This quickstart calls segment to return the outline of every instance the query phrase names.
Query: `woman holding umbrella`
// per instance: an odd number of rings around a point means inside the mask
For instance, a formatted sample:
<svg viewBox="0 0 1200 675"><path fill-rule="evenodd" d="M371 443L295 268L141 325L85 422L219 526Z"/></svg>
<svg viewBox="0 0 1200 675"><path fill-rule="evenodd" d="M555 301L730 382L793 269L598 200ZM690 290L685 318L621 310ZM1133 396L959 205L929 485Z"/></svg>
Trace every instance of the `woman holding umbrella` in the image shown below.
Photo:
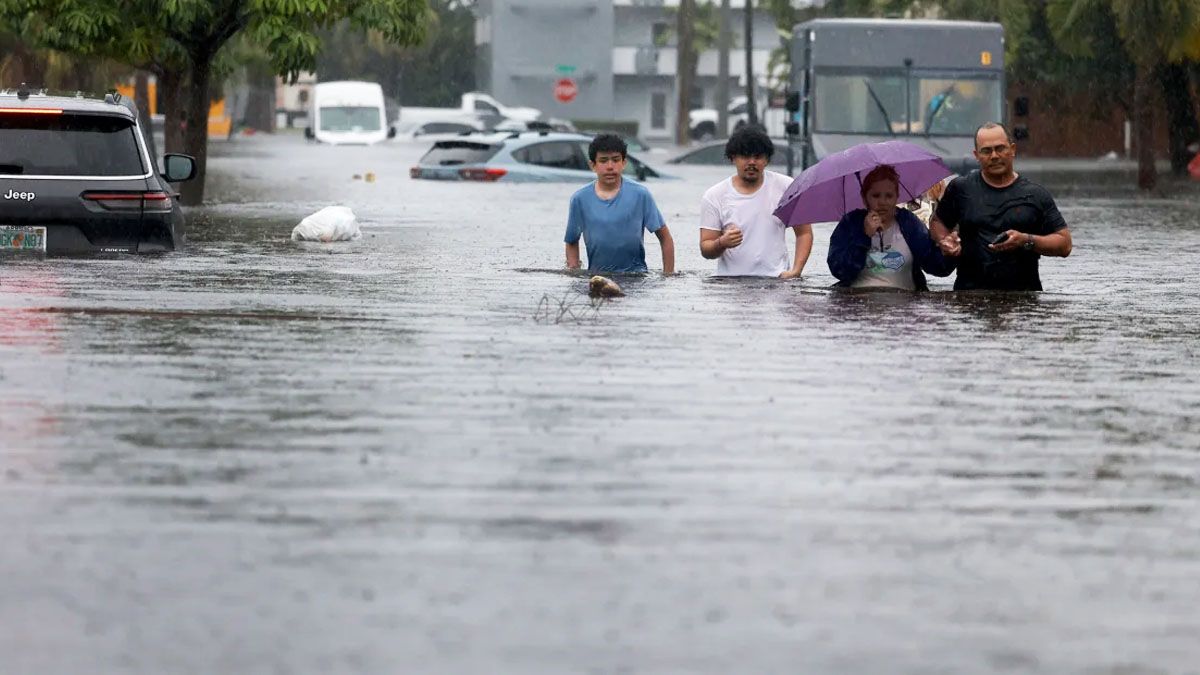
<svg viewBox="0 0 1200 675"><path fill-rule="evenodd" d="M842 217L831 236L827 260L831 272L839 281L838 286L861 288L892 288L911 291L928 289L924 273L945 277L954 270L954 262L946 260L933 242L925 225L911 212L897 206L900 195L900 180L896 169L889 165L878 165L862 178L860 192L864 208L852 210Z"/></svg>

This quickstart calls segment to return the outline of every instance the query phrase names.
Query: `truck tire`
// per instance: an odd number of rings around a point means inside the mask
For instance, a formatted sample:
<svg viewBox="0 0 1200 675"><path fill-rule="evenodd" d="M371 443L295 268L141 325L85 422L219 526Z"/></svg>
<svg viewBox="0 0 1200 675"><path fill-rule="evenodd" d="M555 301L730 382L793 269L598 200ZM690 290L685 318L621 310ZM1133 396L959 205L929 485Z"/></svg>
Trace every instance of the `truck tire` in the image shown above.
<svg viewBox="0 0 1200 675"><path fill-rule="evenodd" d="M702 122L693 129L691 134L693 139L699 141L703 142L711 140L716 137L716 125L710 122Z"/></svg>

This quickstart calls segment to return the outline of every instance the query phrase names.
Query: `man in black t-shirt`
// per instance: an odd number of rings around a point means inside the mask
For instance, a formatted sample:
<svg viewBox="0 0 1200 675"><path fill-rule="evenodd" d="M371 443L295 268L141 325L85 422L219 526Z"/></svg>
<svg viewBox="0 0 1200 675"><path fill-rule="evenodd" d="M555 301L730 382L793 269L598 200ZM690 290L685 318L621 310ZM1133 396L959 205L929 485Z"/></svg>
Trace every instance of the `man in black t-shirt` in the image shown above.
<svg viewBox="0 0 1200 675"><path fill-rule="evenodd" d="M930 233L946 257L958 257L955 290L981 289L1035 291L1043 290L1037 268L1040 255L1067 257L1072 249L1071 234L1052 197L1043 187L1014 172L1015 145L1006 128L996 123L988 123L976 130L974 154L981 168L953 181L946 190L930 223Z"/></svg>

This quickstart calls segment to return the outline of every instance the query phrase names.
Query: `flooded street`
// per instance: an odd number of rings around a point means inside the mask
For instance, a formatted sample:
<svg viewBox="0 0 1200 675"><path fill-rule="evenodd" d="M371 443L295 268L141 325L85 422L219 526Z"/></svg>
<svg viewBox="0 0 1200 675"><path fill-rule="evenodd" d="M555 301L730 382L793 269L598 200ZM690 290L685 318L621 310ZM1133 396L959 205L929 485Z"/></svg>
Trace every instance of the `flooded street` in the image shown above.
<svg viewBox="0 0 1200 675"><path fill-rule="evenodd" d="M190 212L186 247L168 256L0 261L0 527L8 544L0 565L0 656L6 673L126 672L1179 673L1196 669L1200 562L1200 294L1186 271L1200 243L1195 187L1163 199L1136 198L1123 177L1113 192L1050 183L1076 240L1070 259L1042 259L1043 295L953 294L950 280L931 278L932 294L916 295L836 293L824 258L832 225L820 225L803 281L717 281L698 250L699 195L728 170L649 163L681 179L647 182L676 238L678 276L623 280L628 296L591 309L584 277L563 274L563 234L572 186L421 182L407 176L423 148L398 142L369 148L317 147L287 136L246 138L214 148L206 209ZM302 217L332 203L352 206L365 232L362 241L332 245L291 243L290 230ZM647 264L661 269L657 239L646 236ZM555 323L561 301L576 309Z"/></svg>

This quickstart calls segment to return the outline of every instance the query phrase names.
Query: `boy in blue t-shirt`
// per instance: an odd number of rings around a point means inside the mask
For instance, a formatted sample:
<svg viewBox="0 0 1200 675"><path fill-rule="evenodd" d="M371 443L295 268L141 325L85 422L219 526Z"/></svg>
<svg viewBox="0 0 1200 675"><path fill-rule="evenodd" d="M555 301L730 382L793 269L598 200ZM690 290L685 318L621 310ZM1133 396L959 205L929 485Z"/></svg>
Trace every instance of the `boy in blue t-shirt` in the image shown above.
<svg viewBox="0 0 1200 675"><path fill-rule="evenodd" d="M580 269L579 238L583 237L587 250L588 270L594 272L638 273L647 271L643 241L643 229L653 232L660 240L664 275L671 275L674 270L674 249L672 237L649 191L639 183L624 180L622 176L627 161L627 146L621 138L612 134L600 134L593 139L588 150L590 166L598 178L572 195L565 238L567 268Z"/></svg>

